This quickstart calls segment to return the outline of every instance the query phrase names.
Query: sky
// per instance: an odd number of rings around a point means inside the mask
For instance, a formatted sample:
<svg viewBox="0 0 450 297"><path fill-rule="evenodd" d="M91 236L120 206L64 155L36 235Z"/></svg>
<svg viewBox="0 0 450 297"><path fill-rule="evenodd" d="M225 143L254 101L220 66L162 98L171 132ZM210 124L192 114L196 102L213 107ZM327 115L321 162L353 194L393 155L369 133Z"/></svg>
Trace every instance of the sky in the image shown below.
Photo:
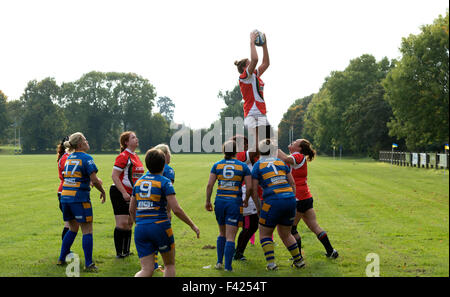
<svg viewBox="0 0 450 297"><path fill-rule="evenodd" d="M261 77L265 84L264 94L269 122L276 127L289 107L295 100L318 92L325 79L331 72L344 70L351 60L365 54L372 54L378 61L385 57L390 59L402 57L399 49L403 37L420 33L420 26L430 24L440 15L445 15L449 6L448 1L436 0L346 0L298 1L190 0L139 1L93 0L6 0L0 2L0 88L9 100L19 99L29 81L53 77L57 83L76 81L84 74L91 71L136 73L149 81L155 88L158 97L167 95L175 104L174 121L196 129L208 127L214 122L225 105L218 95L219 91L232 90L238 83L238 73L233 61L250 57L250 32L257 29L266 34L271 65ZM258 48L259 61L262 61L262 48Z"/></svg>

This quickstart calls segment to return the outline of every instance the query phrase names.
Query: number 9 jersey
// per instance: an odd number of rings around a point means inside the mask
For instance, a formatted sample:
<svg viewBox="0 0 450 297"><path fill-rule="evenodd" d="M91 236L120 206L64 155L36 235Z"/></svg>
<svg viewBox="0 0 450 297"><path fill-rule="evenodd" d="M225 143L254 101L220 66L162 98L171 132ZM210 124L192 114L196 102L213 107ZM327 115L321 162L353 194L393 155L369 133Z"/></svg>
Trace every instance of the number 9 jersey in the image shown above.
<svg viewBox="0 0 450 297"><path fill-rule="evenodd" d="M136 183L133 189L132 195L136 198L136 224L159 223L164 222L168 220L167 207L167 196L176 194L171 182L168 178L159 175L155 175L148 172L140 178Z"/></svg>

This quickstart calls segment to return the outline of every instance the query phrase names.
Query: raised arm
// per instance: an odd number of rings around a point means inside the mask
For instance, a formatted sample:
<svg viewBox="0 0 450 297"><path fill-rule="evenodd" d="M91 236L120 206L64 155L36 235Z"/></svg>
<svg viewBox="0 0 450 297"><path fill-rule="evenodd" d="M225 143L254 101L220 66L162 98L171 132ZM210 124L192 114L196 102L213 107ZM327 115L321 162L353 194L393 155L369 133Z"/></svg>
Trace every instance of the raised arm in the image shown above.
<svg viewBox="0 0 450 297"><path fill-rule="evenodd" d="M278 151L277 155L279 159L280 159L287 164L292 165L294 165L294 159L288 155L283 152L282 150L278 149Z"/></svg>
<svg viewBox="0 0 450 297"><path fill-rule="evenodd" d="M261 64L258 69L258 75L261 76L266 70L269 66L270 64L270 60L267 45L267 39L264 33L265 42L262 47L263 47L263 60Z"/></svg>
<svg viewBox="0 0 450 297"><path fill-rule="evenodd" d="M257 33L253 31L253 32L250 33L250 49L251 53L250 57L251 57L250 63L247 69L248 73L249 76L253 74L253 73L256 68L258 61L258 56L255 43L255 40L257 36Z"/></svg>

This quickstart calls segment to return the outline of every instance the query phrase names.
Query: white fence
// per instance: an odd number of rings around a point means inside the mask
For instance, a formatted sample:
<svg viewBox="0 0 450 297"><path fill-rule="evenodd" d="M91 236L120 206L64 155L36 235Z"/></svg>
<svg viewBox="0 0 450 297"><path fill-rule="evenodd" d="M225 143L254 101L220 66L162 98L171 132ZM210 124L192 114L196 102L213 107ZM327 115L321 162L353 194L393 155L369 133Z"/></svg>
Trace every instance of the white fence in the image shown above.
<svg viewBox="0 0 450 297"><path fill-rule="evenodd" d="M449 169L449 154L439 153L421 153L401 152L383 151L379 151L379 161L385 162L397 165L404 166L408 166L422 168L433 168L438 169L442 168Z"/></svg>

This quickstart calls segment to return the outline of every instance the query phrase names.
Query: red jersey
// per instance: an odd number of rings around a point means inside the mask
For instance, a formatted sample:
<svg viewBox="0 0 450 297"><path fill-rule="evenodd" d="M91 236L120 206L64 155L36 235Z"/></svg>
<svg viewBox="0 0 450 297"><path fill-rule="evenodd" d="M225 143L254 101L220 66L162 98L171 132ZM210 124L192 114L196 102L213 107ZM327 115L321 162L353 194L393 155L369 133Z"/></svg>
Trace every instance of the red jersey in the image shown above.
<svg viewBox="0 0 450 297"><path fill-rule="evenodd" d="M133 187L136 182L145 172L143 165L136 153L133 152L128 149L126 149L117 156L114 165L113 169L121 172L119 178L127 192L127 193L131 195L133 190Z"/></svg>
<svg viewBox="0 0 450 297"><path fill-rule="evenodd" d="M295 152L288 157L292 158L294 161L294 165L291 166L292 171L292 175L295 181L296 187L296 200L304 200L312 197L309 188L307 184L307 163L306 158L302 153Z"/></svg>
<svg viewBox="0 0 450 297"><path fill-rule="evenodd" d="M266 107L263 94L264 82L260 78L257 70L254 71L253 75L249 75L247 67L239 77L239 83L241 92L244 102L244 117L247 117L249 115L266 115Z"/></svg>
<svg viewBox="0 0 450 297"><path fill-rule="evenodd" d="M63 170L64 172L65 163L69 154L70 153L64 153L58 161L58 170L60 182L60 184L58 188L58 193L61 193L62 191L64 181Z"/></svg>
<svg viewBox="0 0 450 297"><path fill-rule="evenodd" d="M249 152L248 151L244 151L242 152L238 152L236 156L236 157L238 160L243 162L246 163L250 170L251 172L253 168L253 164L257 162L259 159L259 157L256 157L255 160L252 161L250 158ZM258 194L261 199L262 200L263 200L262 197L263 191L260 185L258 188ZM245 183L246 182L243 182L243 186Z"/></svg>

